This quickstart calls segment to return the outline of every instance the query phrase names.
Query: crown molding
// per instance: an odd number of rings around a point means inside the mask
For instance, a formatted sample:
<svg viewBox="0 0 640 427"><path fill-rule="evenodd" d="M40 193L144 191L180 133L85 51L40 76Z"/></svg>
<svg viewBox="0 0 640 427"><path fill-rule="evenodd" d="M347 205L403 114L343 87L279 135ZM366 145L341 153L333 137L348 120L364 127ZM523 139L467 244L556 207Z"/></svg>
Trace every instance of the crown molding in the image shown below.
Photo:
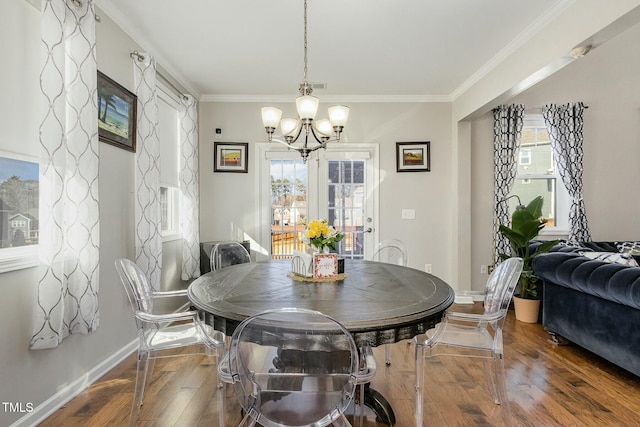
<svg viewBox="0 0 640 427"><path fill-rule="evenodd" d="M577 0L562 0L549 9L528 26L516 37L479 69L468 79L452 92L451 97L453 101L463 94L479 81L490 73L494 69L544 29L544 27L554 20Z"/></svg>
<svg viewBox="0 0 640 427"><path fill-rule="evenodd" d="M96 5L125 32L128 36L132 38L134 42L138 44L142 50L153 56L158 64L168 73L195 98L198 99L201 97L201 93L194 88L182 74L176 68L171 65L171 62L159 54L160 50L141 33L137 30L135 25L117 8L113 4L107 0L95 0Z"/></svg>
<svg viewBox="0 0 640 427"><path fill-rule="evenodd" d="M440 102L447 103L452 102L452 97L448 95L332 95L320 95L322 102L341 103L436 103ZM202 95L199 100L201 102L220 102L269 103L293 103L296 96L288 95L210 95Z"/></svg>

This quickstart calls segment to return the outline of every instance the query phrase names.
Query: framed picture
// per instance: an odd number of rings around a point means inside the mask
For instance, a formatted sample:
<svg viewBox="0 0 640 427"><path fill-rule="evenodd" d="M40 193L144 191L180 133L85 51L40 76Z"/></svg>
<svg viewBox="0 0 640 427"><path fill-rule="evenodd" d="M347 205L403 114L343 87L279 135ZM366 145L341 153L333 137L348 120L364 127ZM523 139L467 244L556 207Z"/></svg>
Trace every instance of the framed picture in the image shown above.
<svg viewBox="0 0 640 427"><path fill-rule="evenodd" d="M328 278L336 276L338 268L338 263L337 254L315 254L313 260L314 269L313 276L315 278Z"/></svg>
<svg viewBox="0 0 640 427"><path fill-rule="evenodd" d="M214 142L214 172L229 172L248 173L248 143L232 143Z"/></svg>
<svg viewBox="0 0 640 427"><path fill-rule="evenodd" d="M424 142L397 142L396 145L397 172L426 172L430 171L430 144L429 140Z"/></svg>
<svg viewBox="0 0 640 427"><path fill-rule="evenodd" d="M98 72L97 84L98 100L98 126L99 140L106 143L113 145L131 152L135 152L136 146L136 130L137 96L120 85L99 71Z"/></svg>

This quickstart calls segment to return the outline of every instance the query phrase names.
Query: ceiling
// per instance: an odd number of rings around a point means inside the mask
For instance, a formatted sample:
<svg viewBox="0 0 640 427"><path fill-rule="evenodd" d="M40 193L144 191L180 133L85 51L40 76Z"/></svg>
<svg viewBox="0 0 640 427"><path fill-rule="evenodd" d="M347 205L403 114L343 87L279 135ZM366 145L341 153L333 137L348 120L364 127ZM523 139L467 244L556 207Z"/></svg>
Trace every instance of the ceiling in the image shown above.
<svg viewBox="0 0 640 427"><path fill-rule="evenodd" d="M308 77L310 82L326 83L326 88L313 91L317 96L343 96L357 98L411 98L426 100L451 100L539 31L542 25L565 9L572 0L308 0ZM298 84L303 80L303 0L97 0L98 7L125 31L185 88L198 97L234 99L296 97Z"/></svg>

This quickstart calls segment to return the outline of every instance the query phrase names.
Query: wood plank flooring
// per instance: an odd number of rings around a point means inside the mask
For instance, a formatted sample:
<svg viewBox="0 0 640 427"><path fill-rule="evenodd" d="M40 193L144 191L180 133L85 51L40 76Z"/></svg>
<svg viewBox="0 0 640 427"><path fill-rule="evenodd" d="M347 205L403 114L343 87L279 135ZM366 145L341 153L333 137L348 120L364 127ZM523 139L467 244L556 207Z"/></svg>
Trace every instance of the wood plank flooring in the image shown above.
<svg viewBox="0 0 640 427"><path fill-rule="evenodd" d="M426 388L423 426L640 426L640 378L631 374L576 346L554 346L548 342L548 336L540 324L527 324L517 321L510 311L505 327L504 339L508 405L493 405L488 393L482 362L456 357L443 357L427 360ZM205 355L157 360L152 384L147 392L138 422L139 427L218 426L218 411L216 403L215 369ZM97 382L41 423L39 427L115 427L128 425L135 374L135 355L132 355ZM398 427L414 426L413 346L407 341L393 345L391 366L384 365L384 346L374 349L379 369L371 385L388 398L396 414ZM240 420L240 410L230 387L226 391L226 426L235 426ZM366 426L380 426L371 414L367 419Z"/></svg>

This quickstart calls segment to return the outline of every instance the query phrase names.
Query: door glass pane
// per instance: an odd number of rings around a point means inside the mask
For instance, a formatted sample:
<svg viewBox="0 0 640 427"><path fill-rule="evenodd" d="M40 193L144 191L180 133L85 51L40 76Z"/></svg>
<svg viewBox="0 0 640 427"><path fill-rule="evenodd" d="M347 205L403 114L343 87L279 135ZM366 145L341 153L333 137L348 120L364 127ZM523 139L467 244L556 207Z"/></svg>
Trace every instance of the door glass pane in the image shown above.
<svg viewBox="0 0 640 427"><path fill-rule="evenodd" d="M343 161L328 161L328 220L336 229L343 232L345 236L338 246L338 253L347 258L364 258L364 240L363 236L366 214L364 200L365 191L364 182L364 160L345 160Z"/></svg>
<svg viewBox="0 0 640 427"><path fill-rule="evenodd" d="M301 160L270 160L271 190L271 259L278 259L291 258L294 250L305 251L304 244L300 241L307 222L307 165Z"/></svg>

